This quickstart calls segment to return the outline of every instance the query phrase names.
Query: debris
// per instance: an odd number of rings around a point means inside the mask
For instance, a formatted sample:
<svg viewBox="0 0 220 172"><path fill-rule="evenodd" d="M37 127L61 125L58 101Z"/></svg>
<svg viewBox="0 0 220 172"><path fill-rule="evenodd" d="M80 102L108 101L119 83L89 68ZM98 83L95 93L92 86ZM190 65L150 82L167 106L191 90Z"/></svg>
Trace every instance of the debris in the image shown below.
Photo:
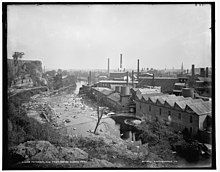
<svg viewBox="0 0 220 172"><path fill-rule="evenodd" d="M65 122L69 123L70 121L70 119L66 119Z"/></svg>

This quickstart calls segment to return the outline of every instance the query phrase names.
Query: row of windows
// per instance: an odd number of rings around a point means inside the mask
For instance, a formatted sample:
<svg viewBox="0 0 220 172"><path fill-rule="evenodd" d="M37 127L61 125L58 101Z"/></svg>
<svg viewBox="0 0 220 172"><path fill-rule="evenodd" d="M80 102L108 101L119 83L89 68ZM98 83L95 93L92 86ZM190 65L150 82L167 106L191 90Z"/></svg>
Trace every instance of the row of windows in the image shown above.
<svg viewBox="0 0 220 172"><path fill-rule="evenodd" d="M182 116L180 112L178 115L178 119L181 120L182 118ZM159 111L159 115L163 114L162 113L162 109L160 107ZM193 119L191 115L190 117L190 123L194 122L193 121ZM168 115L171 116L171 111L168 111ZM149 112L151 112L151 107L149 104ZM140 110L141 108L141 102L140 104Z"/></svg>

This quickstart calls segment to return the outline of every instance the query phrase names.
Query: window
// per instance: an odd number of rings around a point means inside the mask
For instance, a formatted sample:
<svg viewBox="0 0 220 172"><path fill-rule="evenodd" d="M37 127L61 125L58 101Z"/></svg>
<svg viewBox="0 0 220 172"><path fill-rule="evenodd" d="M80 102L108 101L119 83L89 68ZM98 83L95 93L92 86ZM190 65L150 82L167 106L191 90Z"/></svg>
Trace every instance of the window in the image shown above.
<svg viewBox="0 0 220 172"><path fill-rule="evenodd" d="M179 119L181 120L181 113L179 113L178 118Z"/></svg>
<svg viewBox="0 0 220 172"><path fill-rule="evenodd" d="M141 110L141 104L140 102L139 107Z"/></svg>
<svg viewBox="0 0 220 172"><path fill-rule="evenodd" d="M168 115L171 115L171 113L172 112L168 111Z"/></svg>
<svg viewBox="0 0 220 172"><path fill-rule="evenodd" d="M162 112L161 108L160 107L159 112L160 116Z"/></svg>
<svg viewBox="0 0 220 172"><path fill-rule="evenodd" d="M190 116L190 123L194 122L193 121L192 116Z"/></svg>
<svg viewBox="0 0 220 172"><path fill-rule="evenodd" d="M151 106L149 104L149 111L151 111Z"/></svg>

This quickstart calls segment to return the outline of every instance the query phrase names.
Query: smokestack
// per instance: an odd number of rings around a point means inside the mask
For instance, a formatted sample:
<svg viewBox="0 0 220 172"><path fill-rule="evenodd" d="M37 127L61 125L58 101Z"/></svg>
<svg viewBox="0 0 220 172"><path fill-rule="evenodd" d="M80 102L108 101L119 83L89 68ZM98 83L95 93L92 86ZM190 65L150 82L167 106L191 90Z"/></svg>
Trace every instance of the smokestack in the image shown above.
<svg viewBox="0 0 220 172"><path fill-rule="evenodd" d="M137 66L137 78L139 82L139 58L137 62L138 63Z"/></svg>
<svg viewBox="0 0 220 172"><path fill-rule="evenodd" d="M89 73L89 85L91 85L91 70Z"/></svg>
<svg viewBox="0 0 220 172"><path fill-rule="evenodd" d="M122 69L122 54L120 54L120 69Z"/></svg>
<svg viewBox="0 0 220 172"><path fill-rule="evenodd" d="M153 76L153 81L152 86L154 86L154 73Z"/></svg>
<svg viewBox="0 0 220 172"><path fill-rule="evenodd" d="M127 87L128 85L128 70L127 73L127 81L126 79L127 83Z"/></svg>
<svg viewBox="0 0 220 172"><path fill-rule="evenodd" d="M108 74L109 76L110 68L110 59L108 57Z"/></svg>
<svg viewBox="0 0 220 172"><path fill-rule="evenodd" d="M209 73L208 68L207 66L206 69L205 76L208 77Z"/></svg>
<svg viewBox="0 0 220 172"><path fill-rule="evenodd" d="M132 87L134 87L134 71L132 69Z"/></svg>
<svg viewBox="0 0 220 172"><path fill-rule="evenodd" d="M192 68L192 77L194 77L195 73L195 65L193 63Z"/></svg>

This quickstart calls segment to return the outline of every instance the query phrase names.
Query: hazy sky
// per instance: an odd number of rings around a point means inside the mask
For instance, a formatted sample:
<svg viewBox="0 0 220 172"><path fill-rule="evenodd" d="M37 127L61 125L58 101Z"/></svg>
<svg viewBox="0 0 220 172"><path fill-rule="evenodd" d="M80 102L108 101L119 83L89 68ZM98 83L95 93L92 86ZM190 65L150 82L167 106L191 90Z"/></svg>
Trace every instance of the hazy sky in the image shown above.
<svg viewBox="0 0 220 172"><path fill-rule="evenodd" d="M33 5L13 5L8 8L8 56L11 57L14 51L21 51L25 53L24 59L41 59L46 68L77 69L82 68L103 69L107 69L107 58L110 58L110 68L115 69L119 67L120 52L123 54L123 67L136 69L137 63L137 59L140 59L140 67L151 67L160 69L169 68L180 68L183 61L184 68L191 68L191 64L195 64L196 67L202 67L211 66L211 30L209 29L211 25L211 6L207 5L203 6L197 6L193 5L43 5L39 6Z"/></svg>

